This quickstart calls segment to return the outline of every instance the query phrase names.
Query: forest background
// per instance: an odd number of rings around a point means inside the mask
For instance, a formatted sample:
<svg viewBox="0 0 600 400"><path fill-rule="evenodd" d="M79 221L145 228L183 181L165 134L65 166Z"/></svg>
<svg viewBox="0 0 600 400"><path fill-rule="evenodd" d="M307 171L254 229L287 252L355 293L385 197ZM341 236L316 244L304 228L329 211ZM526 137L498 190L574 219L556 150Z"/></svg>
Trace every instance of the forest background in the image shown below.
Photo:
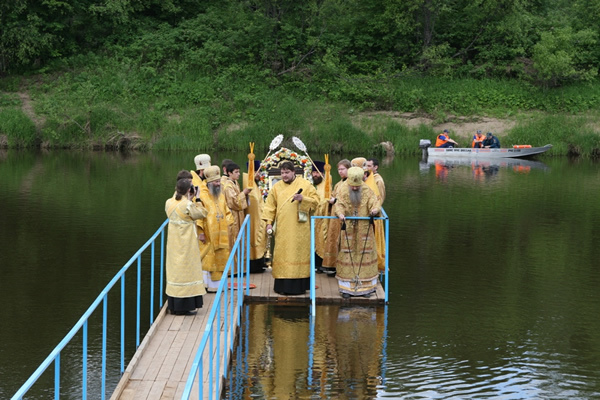
<svg viewBox="0 0 600 400"><path fill-rule="evenodd" d="M0 2L0 148L39 148L192 150L245 150L251 140L260 149L267 149L272 138L281 133L299 136L313 151L356 152L389 140L399 154L417 154L419 138L433 139L445 127L463 145L468 145L475 129L494 130L505 147L513 144L554 145L552 155L600 156L600 82L597 77L600 64L600 0L220 0L9 0Z"/></svg>

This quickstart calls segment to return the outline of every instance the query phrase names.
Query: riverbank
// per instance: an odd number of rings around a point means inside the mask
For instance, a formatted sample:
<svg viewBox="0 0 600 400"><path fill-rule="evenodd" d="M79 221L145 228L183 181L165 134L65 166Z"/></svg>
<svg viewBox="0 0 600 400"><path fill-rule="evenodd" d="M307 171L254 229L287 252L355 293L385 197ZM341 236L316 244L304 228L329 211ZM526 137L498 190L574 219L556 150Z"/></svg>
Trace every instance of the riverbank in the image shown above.
<svg viewBox="0 0 600 400"><path fill-rule="evenodd" d="M255 71L225 71L210 77L200 77L188 71L163 72L132 64L126 60L97 60L89 65L75 65L53 73L26 77L5 77L0 80L0 148L38 147L51 149L142 150L246 151L249 142L255 142L257 151L266 151L273 137L281 133L287 137L298 136L316 152L349 153L369 149L383 153L382 142L391 142L397 154L419 154L418 141L424 138L433 140L442 129L449 129L452 137L465 147L477 129L496 134L505 148L519 143L535 146L554 145L550 156L600 157L600 113L596 105L600 100L600 84L541 91L523 82L513 81L403 77L376 78L368 77L350 82L341 78L336 82L315 82L266 79Z"/></svg>

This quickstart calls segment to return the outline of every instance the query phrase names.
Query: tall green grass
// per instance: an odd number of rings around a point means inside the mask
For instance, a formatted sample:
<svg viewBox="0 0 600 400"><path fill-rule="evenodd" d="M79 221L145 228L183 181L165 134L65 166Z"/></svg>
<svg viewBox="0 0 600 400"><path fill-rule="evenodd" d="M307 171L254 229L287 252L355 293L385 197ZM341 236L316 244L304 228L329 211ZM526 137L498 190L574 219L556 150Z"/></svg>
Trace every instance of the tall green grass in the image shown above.
<svg viewBox="0 0 600 400"><path fill-rule="evenodd" d="M274 77L261 70L244 69L234 66L217 71L213 75L200 74L175 63L158 67L141 64L137 60L92 57L87 64L78 59L63 70L33 77L23 77L18 87L12 78L1 86L5 92L0 94L0 111L6 114L0 123L9 147L34 146L40 143L47 147L66 148L119 148L123 146L161 150L216 150L233 151L248 150L248 142L255 142L257 150L266 150L275 135L297 136L313 151L336 153L372 151L379 142L392 141L398 154L419 154L418 141L422 138L434 139L436 134L431 126L408 127L390 117L374 115L363 111L384 110L420 113L434 118L434 125L446 122L457 116L491 116L517 119L517 126L501 140L504 145L515 143L553 143L553 154L593 155L599 153L597 125L600 118L600 84L574 86L551 90L543 90L519 81L427 78L411 76L361 76L324 79L318 76L308 78ZM45 121L37 141L34 127L21 112L16 90L27 90L35 103L35 110Z"/></svg>
<svg viewBox="0 0 600 400"><path fill-rule="evenodd" d="M36 127L33 121L19 109L13 108L6 108L4 109L0 109L0 145L13 148L30 147L36 144L38 140L36 131Z"/></svg>

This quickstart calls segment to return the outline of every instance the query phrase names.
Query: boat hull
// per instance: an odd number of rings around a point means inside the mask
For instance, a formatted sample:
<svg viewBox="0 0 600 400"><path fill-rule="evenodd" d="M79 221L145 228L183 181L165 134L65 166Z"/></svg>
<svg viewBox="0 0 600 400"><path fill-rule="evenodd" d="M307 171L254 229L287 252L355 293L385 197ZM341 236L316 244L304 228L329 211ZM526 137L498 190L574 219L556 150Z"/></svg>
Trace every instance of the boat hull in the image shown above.
<svg viewBox="0 0 600 400"><path fill-rule="evenodd" d="M528 157L544 153L553 147L549 144L542 147L520 148L501 148L497 149L479 148L443 148L429 147L427 150L428 155L431 156L449 158L517 158Z"/></svg>

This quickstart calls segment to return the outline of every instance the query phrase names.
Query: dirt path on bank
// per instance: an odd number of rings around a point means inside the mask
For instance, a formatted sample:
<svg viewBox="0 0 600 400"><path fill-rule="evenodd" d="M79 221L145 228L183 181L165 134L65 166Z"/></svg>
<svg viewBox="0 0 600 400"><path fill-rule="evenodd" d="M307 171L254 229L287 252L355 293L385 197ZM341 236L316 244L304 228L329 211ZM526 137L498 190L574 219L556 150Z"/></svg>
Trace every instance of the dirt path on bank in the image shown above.
<svg viewBox="0 0 600 400"><path fill-rule="evenodd" d="M38 116L35 112L33 106L33 102L28 92L21 90L23 91L16 92L22 104L21 108L24 113L34 122L36 129L37 133L39 134L45 122L45 118Z"/></svg>
<svg viewBox="0 0 600 400"><path fill-rule="evenodd" d="M514 120L472 116L467 118L467 117L448 116L449 121L439 124L433 118L414 113L408 113L381 111L382 112L371 112L363 114L363 119L380 115L412 128L422 125L431 126L437 133L447 129L451 132L451 136L470 138L478 129L484 133L491 132L500 137L504 136L506 132L514 127L516 123Z"/></svg>

